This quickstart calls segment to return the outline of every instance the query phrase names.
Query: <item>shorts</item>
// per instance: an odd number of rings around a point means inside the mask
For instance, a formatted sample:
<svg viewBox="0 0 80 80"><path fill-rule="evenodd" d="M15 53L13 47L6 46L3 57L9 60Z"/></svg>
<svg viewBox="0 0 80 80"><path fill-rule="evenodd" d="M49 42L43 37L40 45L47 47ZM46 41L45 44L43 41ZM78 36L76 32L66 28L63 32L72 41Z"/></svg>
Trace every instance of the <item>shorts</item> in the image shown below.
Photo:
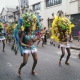
<svg viewBox="0 0 80 80"><path fill-rule="evenodd" d="M44 36L40 37L43 38L44 38Z"/></svg>
<svg viewBox="0 0 80 80"><path fill-rule="evenodd" d="M38 51L37 50L36 48L33 49L27 49L23 50L23 55L24 53L27 54L32 54Z"/></svg>
<svg viewBox="0 0 80 80"><path fill-rule="evenodd" d="M70 48L70 45L68 44L60 44L60 47L69 48Z"/></svg>
<svg viewBox="0 0 80 80"><path fill-rule="evenodd" d="M5 37L1 38L0 37L0 41L5 40Z"/></svg>

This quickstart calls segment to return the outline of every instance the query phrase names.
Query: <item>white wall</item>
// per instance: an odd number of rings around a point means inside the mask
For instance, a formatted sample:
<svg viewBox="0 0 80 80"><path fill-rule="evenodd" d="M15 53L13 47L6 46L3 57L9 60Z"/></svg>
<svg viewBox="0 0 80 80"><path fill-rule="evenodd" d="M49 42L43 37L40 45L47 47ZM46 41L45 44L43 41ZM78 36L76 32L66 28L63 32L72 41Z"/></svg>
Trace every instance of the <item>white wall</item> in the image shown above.
<svg viewBox="0 0 80 80"><path fill-rule="evenodd" d="M45 1L43 0L29 0L29 5L32 5L37 3L40 2Z"/></svg>
<svg viewBox="0 0 80 80"><path fill-rule="evenodd" d="M69 10L68 14L74 14L78 13L78 1L73 1L75 2L69 2Z"/></svg>
<svg viewBox="0 0 80 80"><path fill-rule="evenodd" d="M9 12L8 10L7 15L7 21L9 22L13 22L14 20L14 16L13 12ZM8 17L11 16L13 15L13 17L11 18Z"/></svg>
<svg viewBox="0 0 80 80"><path fill-rule="evenodd" d="M62 0L62 3L58 5L56 5L46 8L46 5L45 0L29 0L29 4L31 9L32 9L32 5L37 3L40 2L41 2L41 9L36 12L39 12L43 19L42 24L46 27L48 27L48 21L47 20L48 18L51 19L53 18L52 14L53 12L55 16L57 12L57 11L61 10L67 15L74 14L78 13L78 1L74 0L76 1L71 2L71 0Z"/></svg>
<svg viewBox="0 0 80 80"><path fill-rule="evenodd" d="M3 8L1 15L4 19L5 16L5 22L7 19L7 12L5 8Z"/></svg>
<svg viewBox="0 0 80 80"><path fill-rule="evenodd" d="M7 12L4 8L1 14L3 16L4 16L8 13Z"/></svg>
<svg viewBox="0 0 80 80"><path fill-rule="evenodd" d="M14 18L12 17L13 18L8 18L8 22L14 22Z"/></svg>
<svg viewBox="0 0 80 80"><path fill-rule="evenodd" d="M13 12L9 12L8 10L7 15L14 15Z"/></svg>
<svg viewBox="0 0 80 80"><path fill-rule="evenodd" d="M1 13L0 15L0 21L1 19Z"/></svg>
<svg viewBox="0 0 80 80"><path fill-rule="evenodd" d="M16 16L16 21L18 21L18 15L16 13L15 18Z"/></svg>

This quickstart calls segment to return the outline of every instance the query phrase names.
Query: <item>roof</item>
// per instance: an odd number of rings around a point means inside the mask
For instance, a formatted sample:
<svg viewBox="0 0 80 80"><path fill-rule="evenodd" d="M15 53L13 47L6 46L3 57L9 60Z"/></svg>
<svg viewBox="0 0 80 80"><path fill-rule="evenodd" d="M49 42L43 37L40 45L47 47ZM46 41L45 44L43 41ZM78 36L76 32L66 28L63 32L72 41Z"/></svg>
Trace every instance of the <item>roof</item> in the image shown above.
<svg viewBox="0 0 80 80"><path fill-rule="evenodd" d="M10 12L15 12L17 10L14 8L10 8L6 7L6 10Z"/></svg>
<svg viewBox="0 0 80 80"><path fill-rule="evenodd" d="M10 12L15 12L16 10L16 8L10 8L6 7L4 8L4 6L1 12L1 15L4 9L7 11Z"/></svg>

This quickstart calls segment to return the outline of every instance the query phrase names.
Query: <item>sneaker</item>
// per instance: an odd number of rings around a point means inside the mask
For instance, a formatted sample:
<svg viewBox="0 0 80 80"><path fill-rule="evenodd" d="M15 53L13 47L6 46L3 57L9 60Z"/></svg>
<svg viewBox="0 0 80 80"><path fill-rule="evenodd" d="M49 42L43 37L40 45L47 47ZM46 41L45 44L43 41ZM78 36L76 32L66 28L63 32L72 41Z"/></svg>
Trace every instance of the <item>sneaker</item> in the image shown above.
<svg viewBox="0 0 80 80"><path fill-rule="evenodd" d="M70 63L66 62L65 63L66 65L70 65Z"/></svg>

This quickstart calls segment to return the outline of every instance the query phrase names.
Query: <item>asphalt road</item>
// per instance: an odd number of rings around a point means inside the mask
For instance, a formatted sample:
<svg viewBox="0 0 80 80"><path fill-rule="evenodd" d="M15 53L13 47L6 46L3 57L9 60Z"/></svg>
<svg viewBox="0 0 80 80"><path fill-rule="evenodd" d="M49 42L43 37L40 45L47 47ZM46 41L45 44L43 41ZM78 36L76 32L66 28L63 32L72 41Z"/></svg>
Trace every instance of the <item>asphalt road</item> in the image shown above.
<svg viewBox="0 0 80 80"><path fill-rule="evenodd" d="M37 76L35 76L31 74L31 70L33 62L32 56L29 57L27 65L22 69L22 74L20 78L17 73L19 67L22 62L22 58L19 53L17 54L19 55L15 56L14 52L11 51L11 45L6 44L6 48L5 51L7 52L2 52L2 44L0 41L0 80L80 80L80 59L78 59L78 56L77 56L79 52L80 51L72 50L71 51L72 55L71 56L70 61L69 59L70 64L69 66L65 65L65 61L67 54L66 52L66 54L62 61L62 66L60 66L62 67L58 66L58 63L61 53L60 49L59 49L56 47L50 45L49 43L43 47L41 47L41 44L39 45L38 50L38 63L36 67L36 72L38 73Z"/></svg>

